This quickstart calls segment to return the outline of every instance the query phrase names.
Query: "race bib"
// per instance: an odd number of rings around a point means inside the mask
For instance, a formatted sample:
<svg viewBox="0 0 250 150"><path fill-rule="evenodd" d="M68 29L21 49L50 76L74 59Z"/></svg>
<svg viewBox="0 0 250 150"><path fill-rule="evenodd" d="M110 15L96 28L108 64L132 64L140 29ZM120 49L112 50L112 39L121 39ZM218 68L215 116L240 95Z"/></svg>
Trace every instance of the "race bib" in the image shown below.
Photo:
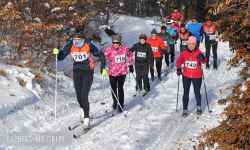
<svg viewBox="0 0 250 150"><path fill-rule="evenodd" d="M167 46L167 41L164 41L165 46Z"/></svg>
<svg viewBox="0 0 250 150"><path fill-rule="evenodd" d="M146 58L146 53L141 52L137 52L137 57Z"/></svg>
<svg viewBox="0 0 250 150"><path fill-rule="evenodd" d="M185 40L183 40L182 43L182 45L187 45L187 41Z"/></svg>
<svg viewBox="0 0 250 150"><path fill-rule="evenodd" d="M74 61L79 62L83 61L87 59L88 59L89 56L90 55L85 52L74 52L73 51L72 56L74 60Z"/></svg>
<svg viewBox="0 0 250 150"><path fill-rule="evenodd" d="M158 52L158 47L152 47L152 51L154 52Z"/></svg>
<svg viewBox="0 0 250 150"><path fill-rule="evenodd" d="M115 56L115 63L121 63L125 62L125 55L119 55Z"/></svg>
<svg viewBox="0 0 250 150"><path fill-rule="evenodd" d="M216 35L209 35L209 40L215 40L216 39Z"/></svg>
<svg viewBox="0 0 250 150"><path fill-rule="evenodd" d="M197 62L195 61L185 61L185 66L188 68L193 69L197 68Z"/></svg>

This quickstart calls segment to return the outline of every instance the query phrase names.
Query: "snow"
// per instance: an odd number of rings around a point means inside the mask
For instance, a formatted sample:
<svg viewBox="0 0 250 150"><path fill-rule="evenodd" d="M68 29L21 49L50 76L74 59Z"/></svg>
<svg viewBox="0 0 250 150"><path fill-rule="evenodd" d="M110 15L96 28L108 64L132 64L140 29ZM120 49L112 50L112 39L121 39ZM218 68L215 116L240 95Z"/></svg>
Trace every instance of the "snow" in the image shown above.
<svg viewBox="0 0 250 150"><path fill-rule="evenodd" d="M82 149L86 150L99 149L117 149L121 150L134 149L158 150L162 149L166 150L179 149L194 149L198 142L197 138L203 131L217 126L224 119L220 114L227 105L218 105L217 100L225 97L232 93L229 87L241 81L238 72L246 65L242 62L239 67L228 70L227 61L233 58L235 54L229 51L229 44L220 42L218 46L218 71L211 70L205 70L203 65L204 76L209 107L213 112L209 114L208 109L203 81L201 90L203 115L196 121L196 105L193 88L190 88L190 97L188 117L182 121L182 99L183 91L181 77L179 82L180 86L178 97L178 110L176 113L178 79L175 68L170 68L171 72L166 76L162 75L162 85L157 79L150 83L152 89L143 99L140 95L133 98L136 83L132 74L127 75L124 86L125 94L125 113L119 114L111 109L112 101L110 87L108 77L102 78L99 71L100 67L96 64L95 68L94 81L89 95L90 107L90 116L94 118L91 122L92 130L78 139L71 138L74 133L78 133L81 129L79 128L74 131L68 131L67 128L78 121L80 116L80 109L76 99L73 82L71 78L65 76L64 71L71 71L71 59L69 55L64 61L58 62L59 69L58 76L57 122L55 122L54 113L54 97L55 81L51 78L49 83L42 88L41 86L32 82L33 74L26 68L21 68L5 64L2 58L0 60L0 68L4 68L7 77L0 76L0 130L4 133L15 133L25 135L32 133L43 133L47 135L61 135L65 136L65 142L57 143L45 142L38 143L36 142L27 143L27 141L22 141L23 146L15 146L15 142L6 141L6 136L0 133L0 149ZM139 41L139 35L142 34L150 35L152 29L160 30L160 26L153 26L154 21L140 18L125 16L115 16L120 18L112 25L115 32L122 34L122 43L130 47L134 44ZM103 31L101 32L103 48L111 44L111 38ZM21 78L27 82L26 87L20 86L17 77ZM166 73L165 63L163 61L162 73ZM205 49L202 43L199 48L205 53ZM179 56L179 47L175 55ZM211 67L213 59L211 55L210 63ZM114 112L115 116L109 117ZM106 103L103 105L99 104L102 102ZM63 147L57 146L61 144ZM9 96L13 94L16 96Z"/></svg>

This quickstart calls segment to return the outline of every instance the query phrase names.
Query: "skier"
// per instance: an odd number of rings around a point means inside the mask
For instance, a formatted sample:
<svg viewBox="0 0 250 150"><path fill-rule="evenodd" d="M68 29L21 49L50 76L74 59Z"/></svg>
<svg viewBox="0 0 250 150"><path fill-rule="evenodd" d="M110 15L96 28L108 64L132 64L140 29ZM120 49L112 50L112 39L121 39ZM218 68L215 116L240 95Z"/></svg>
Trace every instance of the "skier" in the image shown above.
<svg viewBox="0 0 250 150"><path fill-rule="evenodd" d="M147 37L145 34L141 34L139 37L140 41L139 43L134 44L130 50L133 52L135 52L135 65L136 79L138 86L136 84L136 89L137 93L142 90L142 78L143 80L145 95L150 90L149 77L148 79L149 67L149 63L154 61L154 58L151 46L147 43L146 44ZM138 87L139 85L139 89Z"/></svg>
<svg viewBox="0 0 250 150"><path fill-rule="evenodd" d="M182 116L185 117L187 116L188 109L189 95L189 91L191 83L192 82L194 88L194 92L197 104L197 113L199 116L202 112L201 107L201 96L200 92L202 81L202 72L201 63L205 64L207 60L205 57L196 45L196 37L192 36L190 36L187 43L188 43L188 48L182 52L177 60L176 64L177 66L177 74L179 77L182 73L182 78L184 91L183 100L183 112ZM183 74L182 72L182 64L184 64Z"/></svg>
<svg viewBox="0 0 250 150"><path fill-rule="evenodd" d="M160 38L161 37L164 42L166 50L164 55L165 55L165 60L167 68L168 73L169 71L169 62L170 46L170 41L174 42L174 40L172 36L167 32L166 31L166 26L162 26L161 28L161 32L157 34Z"/></svg>
<svg viewBox="0 0 250 150"><path fill-rule="evenodd" d="M69 41L60 51L56 48L53 49L53 54L57 55L58 56L58 60L64 60L66 56L70 53L73 61L73 80L75 88L75 90L77 98L79 104L82 109L81 118L83 120L84 124L84 130L89 129L90 122L89 117L89 108L90 110L88 95L93 81L94 67L94 63L93 63L91 55L95 55L94 56L99 58L101 63L101 73L104 77L107 73L105 69L106 62L103 53L92 43L91 42L89 46L84 40L84 36L80 28L76 27L76 33L74 34L74 38Z"/></svg>
<svg viewBox="0 0 250 150"><path fill-rule="evenodd" d="M197 17L193 17L192 21L193 22L189 24L187 28L187 30L189 30L192 34L192 35L196 37L197 43L197 47L199 47L200 43L200 31L202 27L202 24L198 22L198 21Z"/></svg>
<svg viewBox="0 0 250 150"><path fill-rule="evenodd" d="M175 50L175 43L177 42L170 41L170 45L169 43L170 48L171 60L171 68L173 68L174 64ZM167 26L166 32L170 34L172 37L172 38L176 40L176 32L174 28L173 29L172 24L173 23L169 22L168 21Z"/></svg>
<svg viewBox="0 0 250 150"><path fill-rule="evenodd" d="M174 12L172 12L172 14L166 17L166 21L168 19L172 19L173 20L175 24L181 24L179 23L184 21L184 18L182 14L178 12L178 8L176 7L174 7Z"/></svg>
<svg viewBox="0 0 250 150"><path fill-rule="evenodd" d="M109 75L109 79L112 90L113 104L113 109L117 109L117 102L118 100L120 104L118 108L118 112L122 112L123 111L124 101L124 91L123 86L125 81L128 68L127 69L126 57L130 58L129 59L129 70L132 74L134 72L133 65L133 55L129 48L121 44L121 35L117 34L112 36L112 41L113 45L106 48L104 55L106 60L109 59L109 69L108 71ZM117 85L118 87L118 95L117 92Z"/></svg>
<svg viewBox="0 0 250 150"><path fill-rule="evenodd" d="M217 55L218 39L217 41L218 35L217 28L214 24L213 26L210 19L208 19L202 27L201 32L200 30L200 35L205 35L205 41L206 55L207 61L206 65L206 69L210 69L209 63L210 51L210 50L212 46L213 56L213 67L216 71L217 69ZM203 39L201 39L201 44L203 41Z"/></svg>
<svg viewBox="0 0 250 150"><path fill-rule="evenodd" d="M185 24L181 24L181 30L178 32L177 37L176 39L180 38L180 52L185 51L183 50L187 49L187 45L188 37L193 35L192 34L192 33L185 28Z"/></svg>
<svg viewBox="0 0 250 150"><path fill-rule="evenodd" d="M156 66L158 77L158 79L161 81L162 80L161 75L162 60L162 56L165 52L165 45L161 37L157 36L157 32L154 28L151 32L151 37L148 37L146 42L151 45L152 51L153 51L154 59L156 62ZM151 80L154 81L154 60L153 62L149 62L151 63L150 66Z"/></svg>

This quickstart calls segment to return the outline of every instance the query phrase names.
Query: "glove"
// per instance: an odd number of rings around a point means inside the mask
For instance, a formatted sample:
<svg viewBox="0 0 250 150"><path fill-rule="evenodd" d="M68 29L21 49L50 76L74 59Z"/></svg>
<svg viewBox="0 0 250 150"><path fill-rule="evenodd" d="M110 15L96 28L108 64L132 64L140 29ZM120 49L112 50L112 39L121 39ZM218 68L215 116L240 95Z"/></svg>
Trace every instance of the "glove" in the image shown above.
<svg viewBox="0 0 250 150"><path fill-rule="evenodd" d="M160 52L162 55L165 54L165 51L161 49L160 48Z"/></svg>
<svg viewBox="0 0 250 150"><path fill-rule="evenodd" d="M107 72L105 68L101 68L100 73L101 71L101 76L103 77L107 75Z"/></svg>
<svg viewBox="0 0 250 150"><path fill-rule="evenodd" d="M201 44L203 42L203 38L201 38L200 41Z"/></svg>
<svg viewBox="0 0 250 150"><path fill-rule="evenodd" d="M181 69L177 69L177 74L179 77L182 73L182 70Z"/></svg>
<svg viewBox="0 0 250 150"><path fill-rule="evenodd" d="M204 59L204 56L202 54L198 54L197 59L201 61L205 60Z"/></svg>
<svg viewBox="0 0 250 150"><path fill-rule="evenodd" d="M132 65L130 65L129 68L129 72L132 73L134 72L134 69Z"/></svg>
<svg viewBox="0 0 250 150"><path fill-rule="evenodd" d="M177 41L175 41L174 44L177 44Z"/></svg>
<svg viewBox="0 0 250 150"><path fill-rule="evenodd" d="M56 48L53 49L53 54L58 55L59 54L59 50Z"/></svg>

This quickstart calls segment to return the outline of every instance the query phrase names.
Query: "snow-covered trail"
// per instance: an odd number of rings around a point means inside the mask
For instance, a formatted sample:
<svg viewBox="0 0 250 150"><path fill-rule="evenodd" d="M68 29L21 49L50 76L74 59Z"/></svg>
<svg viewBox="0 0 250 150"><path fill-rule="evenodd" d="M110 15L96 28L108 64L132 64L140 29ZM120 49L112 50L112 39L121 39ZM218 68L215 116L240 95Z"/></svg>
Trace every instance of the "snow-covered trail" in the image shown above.
<svg viewBox="0 0 250 150"><path fill-rule="evenodd" d="M71 138L67 145L62 147L55 147L49 146L45 149L78 149L91 150L95 149L106 150L133 150L144 149L153 150L192 149L197 145L197 141L196 137L200 135L204 129L208 129L218 125L221 120L220 114L225 106L218 106L217 99L224 98L232 92L229 90L225 90L228 86L234 85L239 78L237 74L241 67L232 69L228 71L226 61L230 60L234 55L229 50L228 43L219 43L218 52L218 71L204 69L205 80L209 104L210 108L213 112L209 114L205 95L204 84L202 83L201 93L202 95L202 107L203 113L199 120L195 120L196 108L196 103L193 92L192 85L190 89L190 97L188 117L180 122L182 111L182 99L183 91L181 77L180 82L178 112L176 112L178 77L173 67L170 73L165 77L166 68L162 67L162 82L164 89L157 77L151 84L151 90L143 99L140 95L133 97L135 90L135 82L134 77L130 73L130 83L128 74L124 85L125 95L125 112L111 117L112 109L111 110L112 101L110 87L108 77L102 79L99 72L99 66L95 67L94 81L89 95L90 105L90 116L94 118L91 122L92 130L78 139L71 139L73 133L81 132L79 128L74 131L67 131L68 126L79 120L80 113L80 109L76 100L72 79L64 76L63 72L59 72L59 77L57 117L57 122L54 121L54 95L47 95L43 99L15 109L14 111L0 117L0 130L8 132L60 132L65 136ZM114 29L117 32L125 30L124 26L126 26L126 31L123 36L123 42L130 46L138 41L138 37L142 33L149 35L153 27L150 25L152 21L133 17L121 16L121 24ZM47 143L43 144L35 145L31 147L1 147L4 149L44 149ZM201 50L205 52L204 46L200 45ZM148 25L142 29L138 27ZM106 105L100 105L102 101ZM104 93L102 90L104 82ZM65 62L69 63L69 58ZM159 31L160 27L155 28ZM212 58L210 64L212 67ZM136 21L136 25L132 24ZM127 117L123 116L127 113Z"/></svg>

